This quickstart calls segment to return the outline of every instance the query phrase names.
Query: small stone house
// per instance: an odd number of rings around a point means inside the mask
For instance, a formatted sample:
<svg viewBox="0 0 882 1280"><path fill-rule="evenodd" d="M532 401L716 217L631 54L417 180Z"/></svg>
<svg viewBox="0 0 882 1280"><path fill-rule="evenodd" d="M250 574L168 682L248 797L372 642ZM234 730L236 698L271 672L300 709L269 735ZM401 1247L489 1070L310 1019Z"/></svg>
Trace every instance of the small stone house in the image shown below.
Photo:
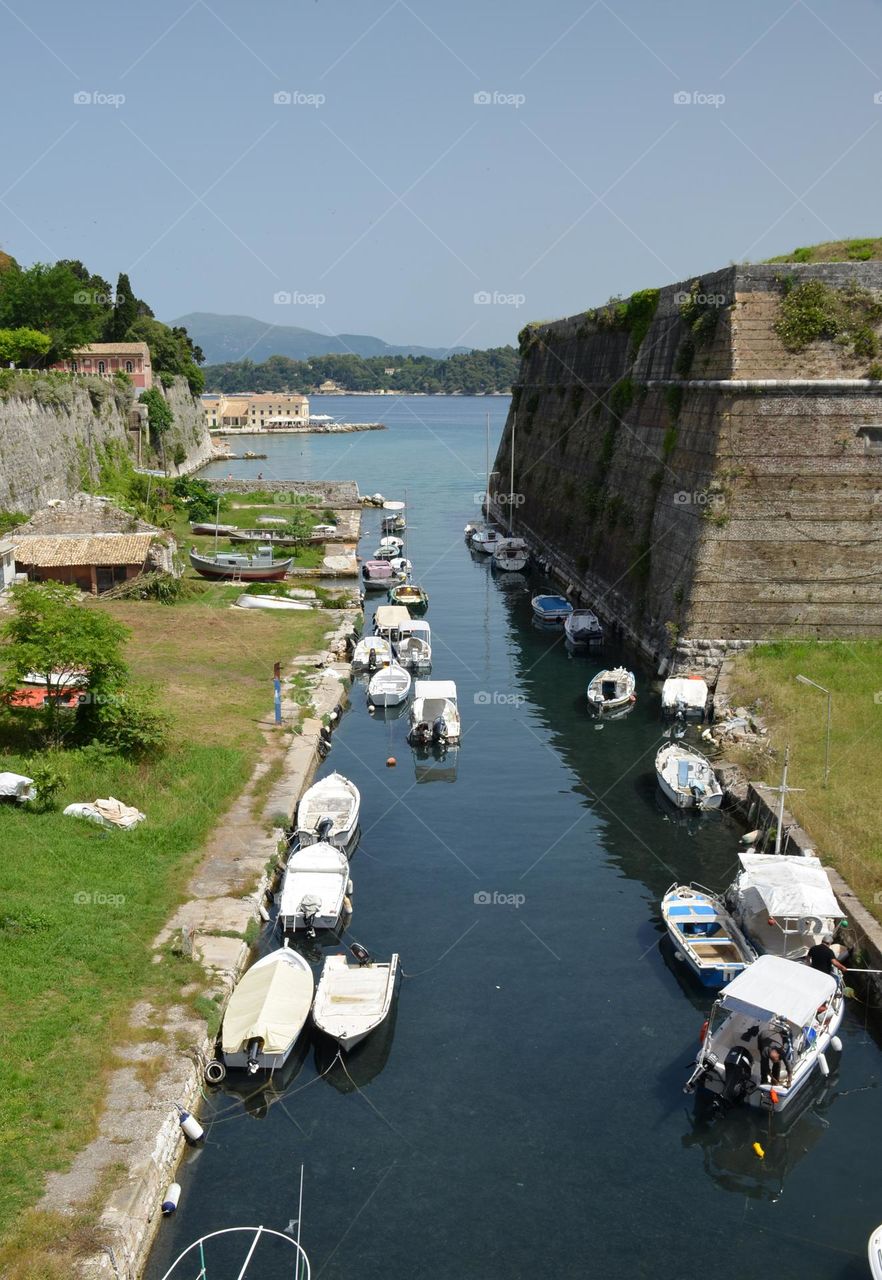
<svg viewBox="0 0 882 1280"><path fill-rule="evenodd" d="M32 581L58 581L92 594L100 594L145 572L157 570L174 573L176 544L171 535L112 505L108 499L81 494L69 500L56 502L34 514L28 522L15 530L12 540L16 568Z"/></svg>
<svg viewBox="0 0 882 1280"><path fill-rule="evenodd" d="M0 591L4 591L13 584L15 571L15 567L12 538L4 537L0 539Z"/></svg>

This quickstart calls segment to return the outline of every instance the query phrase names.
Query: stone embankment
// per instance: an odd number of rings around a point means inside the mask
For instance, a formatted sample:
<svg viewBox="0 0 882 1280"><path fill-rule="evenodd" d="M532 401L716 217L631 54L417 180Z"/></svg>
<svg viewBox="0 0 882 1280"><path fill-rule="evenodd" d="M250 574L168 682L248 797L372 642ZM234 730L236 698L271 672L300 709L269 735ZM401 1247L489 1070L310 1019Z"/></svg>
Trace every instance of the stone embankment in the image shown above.
<svg viewBox="0 0 882 1280"><path fill-rule="evenodd" d="M386 430L385 423L330 423L328 424L311 424L307 426L263 428L258 427L238 428L211 428L212 435L229 436L244 436L265 435L269 436L286 435L331 434L342 434L369 431Z"/></svg>
<svg viewBox="0 0 882 1280"><path fill-rule="evenodd" d="M356 482L328 480L305 481L270 479L236 479L213 477L205 477L205 483L216 493L233 495L255 493L290 494L313 497L317 500L312 505L344 510L361 507L362 503Z"/></svg>

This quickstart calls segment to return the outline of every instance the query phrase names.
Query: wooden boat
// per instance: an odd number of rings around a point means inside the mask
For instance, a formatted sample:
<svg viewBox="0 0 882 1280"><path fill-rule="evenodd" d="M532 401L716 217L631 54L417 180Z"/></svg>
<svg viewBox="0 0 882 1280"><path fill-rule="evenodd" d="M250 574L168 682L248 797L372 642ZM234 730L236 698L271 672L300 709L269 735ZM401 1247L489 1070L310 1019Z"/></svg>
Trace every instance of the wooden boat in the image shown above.
<svg viewBox="0 0 882 1280"><path fill-rule="evenodd" d="M309 603L276 596L254 596L242 593L235 602L236 606L241 608L274 611L309 611L314 607Z"/></svg>
<svg viewBox="0 0 882 1280"><path fill-rule="evenodd" d="M367 636L361 638L356 645L353 654L351 665L353 672L373 671L384 665L391 663L393 656L392 646L389 640L381 636Z"/></svg>
<svg viewBox="0 0 882 1280"><path fill-rule="evenodd" d="M352 890L346 853L341 849L322 840L293 852L288 861L279 895L279 924L283 931L305 929L312 936L318 928L336 928L344 912L344 900Z"/></svg>
<svg viewBox="0 0 882 1280"><path fill-rule="evenodd" d="M332 1038L345 1050L350 1050L385 1021L390 1012L399 965L399 955L393 954L389 962L374 961L359 947L356 955L365 957L352 964L344 953L326 957L316 992L313 1014L315 1025Z"/></svg>
<svg viewBox="0 0 882 1280"><path fill-rule="evenodd" d="M635 687L636 683L633 673L623 668L601 670L589 683L587 691L587 698L589 709L601 714L627 708L636 701Z"/></svg>
<svg viewBox="0 0 882 1280"><path fill-rule="evenodd" d="M723 988L703 1029L695 1068L684 1086L684 1092L707 1091L729 1106L745 1104L777 1113L787 1107L810 1080L816 1068L823 1076L829 1075L828 1050L841 1051L842 1044L837 1034L843 1018L845 1002L843 988L836 978L803 964L776 956L762 955ZM789 1086L785 1071L778 1080L770 1080L769 1043L778 1044L791 1073Z"/></svg>
<svg viewBox="0 0 882 1280"><path fill-rule="evenodd" d="M545 594L534 597L531 602L534 618L543 625L563 626L570 615L574 612L572 604L565 597L558 595Z"/></svg>
<svg viewBox="0 0 882 1280"><path fill-rule="evenodd" d="M406 607L411 615L420 616L428 610L429 602L428 593L419 585L408 582L404 582L400 585L393 587L389 592L389 598L392 603Z"/></svg>
<svg viewBox="0 0 882 1280"><path fill-rule="evenodd" d="M360 806L360 794L358 789L350 780L335 772L321 779L308 789L301 798L297 808L295 835L301 847L320 841L325 841L345 850L352 840L357 829Z"/></svg>
<svg viewBox="0 0 882 1280"><path fill-rule="evenodd" d="M708 759L699 752L685 747L680 742L668 742L658 750L655 761L657 779L663 793L679 808L718 809L721 805L723 796L722 789Z"/></svg>
<svg viewBox="0 0 882 1280"><path fill-rule="evenodd" d="M513 537L508 537L500 540L492 555L492 567L502 572L520 572L525 569L529 561L529 547L524 539Z"/></svg>
<svg viewBox="0 0 882 1280"><path fill-rule="evenodd" d="M826 934L834 933L842 916L842 910L833 893L827 873L818 857L811 855L763 854L739 849L738 856L742 869L725 894L727 908L759 951L794 960L803 958L810 947L821 941Z"/></svg>
<svg viewBox="0 0 882 1280"><path fill-rule="evenodd" d="M461 727L456 686L452 681L416 680L414 684L414 699L411 706L409 742L416 745L440 745L459 742L461 734Z"/></svg>
<svg viewBox="0 0 882 1280"><path fill-rule="evenodd" d="M224 537L238 531L238 526L227 524L220 524L213 522L197 521L190 524L191 531L195 534Z"/></svg>
<svg viewBox="0 0 882 1280"><path fill-rule="evenodd" d="M603 628L597 616L591 609L573 609L571 613L565 618L564 627L567 638L571 644L576 646L603 642Z"/></svg>
<svg viewBox="0 0 882 1280"><path fill-rule="evenodd" d="M662 917L677 955L683 958L704 986L722 987L756 959L756 953L720 900L702 886L691 884L687 886L674 884L666 891L661 904Z"/></svg>
<svg viewBox="0 0 882 1280"><path fill-rule="evenodd" d="M670 677L665 680L662 690L662 710L664 714L683 718L687 717L704 718L709 694L708 687L704 679L696 674L685 677Z"/></svg>
<svg viewBox="0 0 882 1280"><path fill-rule="evenodd" d="M393 587L403 584L406 579L406 575L393 569L388 560L366 560L362 567L362 584L365 591L388 591Z"/></svg>
<svg viewBox="0 0 882 1280"><path fill-rule="evenodd" d="M310 1012L314 990L312 969L304 958L286 946L257 961L242 977L232 993L223 1019L221 1043L225 1063L228 1068L243 1068L251 1075L260 1070L274 1070L282 1066L291 1052Z"/></svg>
<svg viewBox="0 0 882 1280"><path fill-rule="evenodd" d="M249 556L232 553L215 553L211 555L200 555L194 547L189 553L190 565L204 578L243 581L276 581L284 579L293 564L293 557L274 561L271 546L258 546L256 554Z"/></svg>
<svg viewBox="0 0 882 1280"><path fill-rule="evenodd" d="M406 701L411 689L411 674L396 661L378 670L371 678L368 689L368 697L375 706L396 706Z"/></svg>

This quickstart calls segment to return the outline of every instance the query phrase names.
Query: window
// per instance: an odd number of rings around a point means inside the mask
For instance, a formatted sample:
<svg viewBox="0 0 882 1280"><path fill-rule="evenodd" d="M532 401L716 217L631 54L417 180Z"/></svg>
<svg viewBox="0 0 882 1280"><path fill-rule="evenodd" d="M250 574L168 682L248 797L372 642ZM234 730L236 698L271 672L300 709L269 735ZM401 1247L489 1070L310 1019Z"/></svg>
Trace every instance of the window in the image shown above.
<svg viewBox="0 0 882 1280"><path fill-rule="evenodd" d="M102 360L98 360L98 374L105 374L105 362Z"/></svg>
<svg viewBox="0 0 882 1280"><path fill-rule="evenodd" d="M78 360L70 360L70 367L71 371L75 373L78 372Z"/></svg>
<svg viewBox="0 0 882 1280"><path fill-rule="evenodd" d="M133 362L128 359L125 363L125 371L128 373L132 373L134 369Z"/></svg>

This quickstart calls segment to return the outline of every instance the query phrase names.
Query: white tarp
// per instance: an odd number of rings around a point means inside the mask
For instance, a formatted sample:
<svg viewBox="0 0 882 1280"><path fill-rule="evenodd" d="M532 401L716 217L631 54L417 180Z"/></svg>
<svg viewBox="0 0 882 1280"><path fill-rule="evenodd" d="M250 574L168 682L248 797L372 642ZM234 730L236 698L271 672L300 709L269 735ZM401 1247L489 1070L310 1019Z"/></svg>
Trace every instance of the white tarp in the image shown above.
<svg viewBox="0 0 882 1280"><path fill-rule="evenodd" d="M396 605L381 605L375 611L375 627L380 631L399 629L410 623L411 619L408 609L404 606Z"/></svg>
<svg viewBox="0 0 882 1280"><path fill-rule="evenodd" d="M437 700L448 700L456 703L457 699L456 685L453 681L417 680L414 685L414 699Z"/></svg>
<svg viewBox="0 0 882 1280"><path fill-rule="evenodd" d="M115 827L125 830L131 829L146 819L146 815L132 806L126 805L112 797L106 799L97 799L91 803L75 803L67 806L62 813L66 816L75 816L84 818L106 827Z"/></svg>
<svg viewBox="0 0 882 1280"><path fill-rule="evenodd" d="M20 802L24 802L33 799L35 795L33 780L27 776L8 771L0 773L0 797L12 797Z"/></svg>
<svg viewBox="0 0 882 1280"><path fill-rule="evenodd" d="M262 1053L279 1054L286 1051L304 1023L312 1002L314 981L308 966L299 964L292 954L283 950L272 954L271 963L259 962L243 976L232 994L223 1020L222 1047L225 1054L243 1051L250 1039L263 1040Z"/></svg>
<svg viewBox="0 0 882 1280"><path fill-rule="evenodd" d="M675 710L680 706L697 711L704 712L708 696L708 687L704 679L695 679L684 677L672 677L665 680L662 691L662 707L666 710Z"/></svg>
<svg viewBox="0 0 882 1280"><path fill-rule="evenodd" d="M818 858L813 856L761 854L739 850L739 857L743 870L738 881L738 888L743 893L751 889L757 892L770 915L794 918L817 917L823 920L841 916L841 909L832 891L828 877Z"/></svg>
<svg viewBox="0 0 882 1280"><path fill-rule="evenodd" d="M722 990L721 998L725 1008L765 1022L772 1016L783 1018L798 1027L809 1025L818 1009L832 998L836 989L836 979L805 964L770 955L761 955Z"/></svg>

